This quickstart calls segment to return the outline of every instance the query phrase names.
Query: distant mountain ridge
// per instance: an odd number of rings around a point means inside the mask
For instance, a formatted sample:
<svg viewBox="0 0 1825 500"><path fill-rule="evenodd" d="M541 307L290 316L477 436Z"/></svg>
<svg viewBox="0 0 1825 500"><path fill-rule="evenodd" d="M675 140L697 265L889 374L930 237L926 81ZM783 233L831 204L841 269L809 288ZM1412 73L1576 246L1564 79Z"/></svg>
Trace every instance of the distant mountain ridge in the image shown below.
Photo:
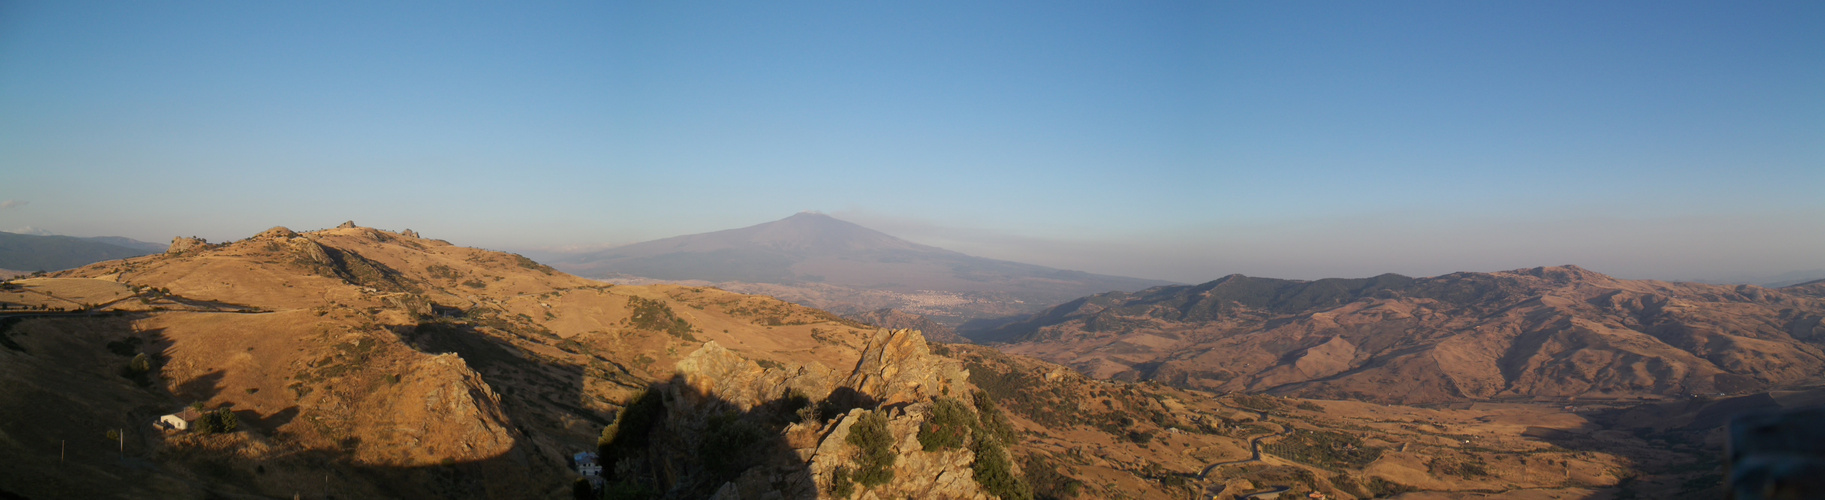
<svg viewBox="0 0 1825 500"><path fill-rule="evenodd" d="M1160 287L1133 293L1108 293L1081 298L974 337L979 342L1007 342L1003 349L1068 365L1093 376L1152 379L1219 391L1261 391L1317 397L1412 403L1470 400L1732 393L1817 382L1825 372L1825 285L1807 285L1776 289L1616 279L1571 265L1489 273L1457 273L1422 279L1390 274L1369 278L1302 281L1232 276L1198 285Z"/></svg>
<svg viewBox="0 0 1825 500"><path fill-rule="evenodd" d="M53 271L78 267L92 263L156 253L163 250L164 246L121 237L76 237L56 235L41 235L0 232L0 268L18 271Z"/></svg>
<svg viewBox="0 0 1825 500"><path fill-rule="evenodd" d="M752 288L727 287L749 293L768 293L815 306L857 312L887 307L939 316L955 323L967 318L1026 312L1093 293L1138 290L1171 282L1087 273L978 257L911 242L823 214L806 212L777 221L742 228L668 238L549 260L554 267L577 275L601 278L628 276L667 280L754 284ZM957 306L942 310L920 309L919 304L945 303ZM937 291L955 296L910 297ZM907 295L881 299L880 293Z"/></svg>

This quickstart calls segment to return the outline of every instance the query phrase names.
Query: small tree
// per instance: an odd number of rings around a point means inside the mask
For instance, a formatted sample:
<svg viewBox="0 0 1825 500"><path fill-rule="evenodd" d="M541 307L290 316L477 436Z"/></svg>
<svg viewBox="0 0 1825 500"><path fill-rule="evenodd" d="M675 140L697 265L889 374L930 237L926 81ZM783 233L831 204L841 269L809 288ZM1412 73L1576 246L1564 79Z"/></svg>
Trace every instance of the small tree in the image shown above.
<svg viewBox="0 0 1825 500"><path fill-rule="evenodd" d="M970 435L971 428L978 426L975 414L962 402L952 398L942 397L934 402L931 416L920 428L918 438L924 451L930 452L945 449L956 449L962 447Z"/></svg>
<svg viewBox="0 0 1825 500"><path fill-rule="evenodd" d="M867 488L887 483L894 478L893 466L897 458L893 450L893 438L887 427L887 420L881 412L871 411L862 414L851 428L846 441L860 449L860 455L857 460L857 468L854 474L854 480Z"/></svg>
<svg viewBox="0 0 1825 500"><path fill-rule="evenodd" d="M142 387L149 386L151 382L152 360L149 354L142 352L135 355L121 370L121 376L129 379Z"/></svg>
<svg viewBox="0 0 1825 500"><path fill-rule="evenodd" d="M1033 496L1030 487L1013 473L1012 464L1003 446L990 436L978 436L971 449L975 454L975 461L972 467L974 479L989 493L997 496L1004 500L1031 500Z"/></svg>
<svg viewBox="0 0 1825 500"><path fill-rule="evenodd" d="M234 432L238 427L238 418L229 408L222 408L212 411L203 413L193 424L194 432L201 434L210 434Z"/></svg>

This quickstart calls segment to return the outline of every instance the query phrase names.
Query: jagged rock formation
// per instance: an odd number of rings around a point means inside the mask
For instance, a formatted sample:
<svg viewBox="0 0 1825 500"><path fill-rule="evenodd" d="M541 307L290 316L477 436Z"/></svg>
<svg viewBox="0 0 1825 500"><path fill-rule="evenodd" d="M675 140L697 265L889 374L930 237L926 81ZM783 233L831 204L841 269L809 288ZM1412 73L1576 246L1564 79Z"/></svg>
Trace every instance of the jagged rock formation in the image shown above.
<svg viewBox="0 0 1825 500"><path fill-rule="evenodd" d="M973 452L968 449L924 450L917 436L938 397L969 398L968 373L954 360L932 355L919 331L881 329L868 339L859 362L840 382L822 365L764 367L712 341L676 364L677 377L655 389L663 394L664 417L651 431L651 445L637 453L616 455L614 443L604 448L607 456L635 457L617 466L625 470L650 468L656 487L670 497L705 495L719 499L816 498L846 488L855 488L863 499L912 498L989 499L972 477ZM875 485L840 484L848 481L848 471L862 470L865 453L851 438L853 428L867 418L884 418L886 435L877 443L893 456L890 481ZM808 406L813 399L824 401L819 406ZM642 456L653 465L639 465ZM641 480L637 475L620 480Z"/></svg>
<svg viewBox="0 0 1825 500"><path fill-rule="evenodd" d="M1743 392L1813 382L1825 371L1825 301L1805 290L1619 280L1570 265L1491 273L1461 273L1418 279L1395 275L1307 282L1233 276L1196 286L1163 287L1136 293L1112 293L1078 299L991 333L991 340L1010 342L1006 350L1066 364L1096 377L1144 378L1221 391L1256 391L1389 402L1422 403L1470 399L1669 396Z"/></svg>
<svg viewBox="0 0 1825 500"><path fill-rule="evenodd" d="M966 392L968 374L953 360L932 356L924 337L916 330L883 330L870 340L863 352L863 358L845 380L843 385L863 394L884 405L920 401L942 396L961 395Z"/></svg>

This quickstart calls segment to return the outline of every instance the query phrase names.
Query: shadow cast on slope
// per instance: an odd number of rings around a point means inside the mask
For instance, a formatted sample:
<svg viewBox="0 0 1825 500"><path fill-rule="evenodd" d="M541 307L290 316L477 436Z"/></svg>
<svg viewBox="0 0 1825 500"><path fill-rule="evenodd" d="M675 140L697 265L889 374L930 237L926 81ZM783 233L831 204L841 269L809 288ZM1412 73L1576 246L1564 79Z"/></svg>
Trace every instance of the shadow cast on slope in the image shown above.
<svg viewBox="0 0 1825 500"><path fill-rule="evenodd" d="M623 412L599 451L610 496L618 498L708 498L723 488L735 488L743 498L759 498L760 492L779 492L786 498L813 498L818 490L805 461L794 449L815 446L815 433L809 442L793 443L788 430L792 424L808 419L826 420L854 408L874 408L874 400L853 391L835 393L817 406L804 396L788 393L746 409L688 384L681 375L652 385Z"/></svg>
<svg viewBox="0 0 1825 500"><path fill-rule="evenodd" d="M1604 453L1623 458L1628 471L1614 489L1614 496L1599 496L1594 498L1632 499L1637 498L1722 498L1725 494L1726 455L1723 436L1731 419L1735 416L1783 407L1765 393L1725 399L1696 398L1684 401L1658 402L1632 406L1582 411L1588 422L1576 429L1554 429L1530 427L1522 434L1571 451ZM1583 471L1569 469L1565 470L1569 480Z"/></svg>

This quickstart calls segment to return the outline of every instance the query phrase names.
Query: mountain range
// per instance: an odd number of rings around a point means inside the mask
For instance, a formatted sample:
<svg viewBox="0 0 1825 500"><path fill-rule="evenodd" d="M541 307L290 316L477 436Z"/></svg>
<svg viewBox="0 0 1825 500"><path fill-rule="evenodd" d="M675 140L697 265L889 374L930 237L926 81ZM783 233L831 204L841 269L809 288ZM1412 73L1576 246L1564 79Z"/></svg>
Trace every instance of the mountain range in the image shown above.
<svg viewBox="0 0 1825 500"><path fill-rule="evenodd" d="M1430 403L1472 400L1562 400L1566 398L1690 397L1696 394L1742 393L1825 382L1825 282L1775 288L1621 280L1569 265L1489 273L1455 273L1425 279L1389 274L1364 279L1282 280L1235 275L1202 284L1160 287L1132 293L1109 293L1080 298L974 337L976 341L1004 343L1003 350L1065 364L1095 377L1155 380L1221 392L1253 392L1399 403Z"/></svg>
<svg viewBox="0 0 1825 500"><path fill-rule="evenodd" d="M1090 294L1114 291L1132 291L1171 283L1163 281L1095 274L978 257L915 243L819 213L805 212L772 222L736 229L674 237L597 251L546 259L553 267L581 276L600 278L635 278L712 283L723 289L767 295L847 314L891 308L923 315L953 326L968 320L1025 313Z"/></svg>
<svg viewBox="0 0 1825 500"><path fill-rule="evenodd" d="M24 234L0 232L0 270L10 270L16 272L53 271L72 268L96 262L144 255L164 250L166 246L120 237L76 237L56 235Z"/></svg>

